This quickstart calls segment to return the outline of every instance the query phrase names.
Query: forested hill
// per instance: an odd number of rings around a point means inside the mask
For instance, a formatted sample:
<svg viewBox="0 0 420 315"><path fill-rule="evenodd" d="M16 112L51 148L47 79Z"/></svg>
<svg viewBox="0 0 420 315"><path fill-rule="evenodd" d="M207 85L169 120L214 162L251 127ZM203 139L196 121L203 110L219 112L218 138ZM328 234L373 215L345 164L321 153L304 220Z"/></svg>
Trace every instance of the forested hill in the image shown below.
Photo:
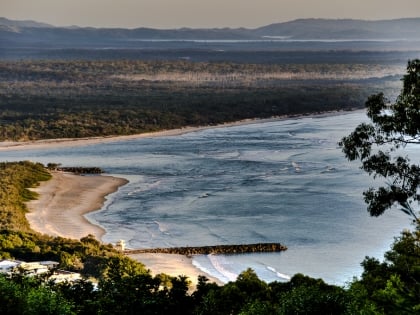
<svg viewBox="0 0 420 315"><path fill-rule="evenodd" d="M252 118L260 118L362 108L365 100L372 92L386 87L388 96L392 99L400 88L399 72L402 68L398 65L380 64L365 65L355 64L279 64L199 63L180 61L155 61L151 62L123 60L106 61L34 61L0 62L0 141L9 140L19 141L52 138L71 138L134 134L159 130L195 126L212 125ZM315 58L306 53L305 58Z"/></svg>
<svg viewBox="0 0 420 315"><path fill-rule="evenodd" d="M272 24L254 29L238 28L234 29L230 28L197 29L185 28L164 30L141 27L134 29L77 27L55 27L47 24L31 21L15 21L0 17L0 40L7 40L14 44L31 43L48 43L78 46L87 44L96 45L110 43L118 45L122 42L148 39L161 40L220 40L224 39L243 40L254 40L271 38L293 40L322 39L327 40L331 39L358 40L393 40L397 39L410 40L420 40L420 18L408 18L404 19L369 21L362 20L304 19L296 20L288 22Z"/></svg>
<svg viewBox="0 0 420 315"><path fill-rule="evenodd" d="M253 30L253 33L262 36L284 36L290 39L304 39L345 40L393 40L397 39L416 40L420 40L420 18L407 18L405 19L368 21L364 20L344 19L339 20L329 19L301 19L283 23L272 24Z"/></svg>

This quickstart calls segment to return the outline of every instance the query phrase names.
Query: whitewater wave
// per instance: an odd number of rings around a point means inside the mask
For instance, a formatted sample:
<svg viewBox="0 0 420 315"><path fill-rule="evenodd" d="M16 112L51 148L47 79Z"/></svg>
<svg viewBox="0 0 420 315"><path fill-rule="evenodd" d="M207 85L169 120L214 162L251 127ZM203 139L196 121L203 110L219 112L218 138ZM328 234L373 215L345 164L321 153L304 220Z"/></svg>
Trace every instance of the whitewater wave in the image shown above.
<svg viewBox="0 0 420 315"><path fill-rule="evenodd" d="M205 266L195 259L192 260L192 265L203 272L215 278L216 278L222 282L225 283L227 282L223 277L210 268L205 267Z"/></svg>
<svg viewBox="0 0 420 315"><path fill-rule="evenodd" d="M292 162L292 166L294 167L296 172L300 172L301 170L301 168L299 164L295 162Z"/></svg>
<svg viewBox="0 0 420 315"><path fill-rule="evenodd" d="M208 274L220 280L221 282L226 283L230 281L235 281L239 275L229 270L224 266L227 264L223 257L224 256L208 254L204 256L196 257L199 259L193 259L192 263L195 267ZM202 261L204 257L205 258L204 262Z"/></svg>
<svg viewBox="0 0 420 315"><path fill-rule="evenodd" d="M156 225L158 231L163 234L168 235L172 235L169 232L169 225L163 223L155 220L155 221L152 222Z"/></svg>
<svg viewBox="0 0 420 315"><path fill-rule="evenodd" d="M237 278L238 276L239 275L230 271L225 268L221 258L223 257L219 256L218 256L210 254L209 253L208 258L212 265L215 269L218 272L226 279L229 281L235 281Z"/></svg>
<svg viewBox="0 0 420 315"><path fill-rule="evenodd" d="M274 273L278 277L285 280L289 280L292 278L289 275L282 273L278 271L273 267L269 266L265 267L270 271Z"/></svg>
<svg viewBox="0 0 420 315"><path fill-rule="evenodd" d="M151 190L152 189L156 188L161 184L161 180L158 180L158 181L148 184L146 184L139 188L133 190L127 193L127 195L132 196L130 195L135 195L135 194Z"/></svg>

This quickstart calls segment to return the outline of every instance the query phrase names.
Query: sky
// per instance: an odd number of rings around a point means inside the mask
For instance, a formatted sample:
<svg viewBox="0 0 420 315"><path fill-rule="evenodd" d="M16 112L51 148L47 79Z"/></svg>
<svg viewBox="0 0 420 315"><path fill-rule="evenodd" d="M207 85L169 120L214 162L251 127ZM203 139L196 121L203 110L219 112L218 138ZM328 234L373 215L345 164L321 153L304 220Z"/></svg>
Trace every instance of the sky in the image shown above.
<svg viewBox="0 0 420 315"><path fill-rule="evenodd" d="M372 20L401 18L406 17L420 17L420 0L275 0L0 0L0 16L15 20L33 20L59 26L66 26L119 27L126 28L149 27L162 29L188 27L194 28L233 27L242 27L253 28L279 22L284 22L300 18L332 18L336 19L347 18Z"/></svg>

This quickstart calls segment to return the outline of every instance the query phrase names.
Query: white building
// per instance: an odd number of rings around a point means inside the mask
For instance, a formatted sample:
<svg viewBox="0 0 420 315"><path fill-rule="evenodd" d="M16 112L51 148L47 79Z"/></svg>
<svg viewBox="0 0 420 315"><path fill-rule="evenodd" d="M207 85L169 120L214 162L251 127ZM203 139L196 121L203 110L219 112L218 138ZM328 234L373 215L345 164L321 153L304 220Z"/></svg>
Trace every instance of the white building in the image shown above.
<svg viewBox="0 0 420 315"><path fill-rule="evenodd" d="M119 240L116 244L115 248L118 250L123 251L125 250L126 245L124 240Z"/></svg>
<svg viewBox="0 0 420 315"><path fill-rule="evenodd" d="M25 274L28 275L38 275L46 273L50 270L49 269L46 265L44 265L39 262L22 262L17 268Z"/></svg>
<svg viewBox="0 0 420 315"><path fill-rule="evenodd" d="M53 271L52 275L47 279L58 283L67 281L72 282L81 279L81 274L63 270L55 270L60 263L53 261L27 262L14 260L0 260L0 273L11 275L13 273L17 272L21 272L26 275L31 276L40 275L49 272Z"/></svg>
<svg viewBox="0 0 420 315"><path fill-rule="evenodd" d="M53 275L52 274L49 278L49 280L56 282L55 283L67 282L71 282L79 280L82 278L80 274L68 271L62 270L56 270Z"/></svg>
<svg viewBox="0 0 420 315"><path fill-rule="evenodd" d="M13 272L19 265L23 263L22 261L12 260L1 260L0 263L0 273L9 274Z"/></svg>

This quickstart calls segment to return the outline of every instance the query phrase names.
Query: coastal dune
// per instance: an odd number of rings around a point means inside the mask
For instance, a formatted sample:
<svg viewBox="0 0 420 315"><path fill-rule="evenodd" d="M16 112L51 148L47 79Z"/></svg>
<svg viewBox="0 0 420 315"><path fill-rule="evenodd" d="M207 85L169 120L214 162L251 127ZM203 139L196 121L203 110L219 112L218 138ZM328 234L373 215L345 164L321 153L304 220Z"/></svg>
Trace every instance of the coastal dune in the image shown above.
<svg viewBox="0 0 420 315"><path fill-rule="evenodd" d="M105 201L105 196L116 191L121 186L129 182L125 179L108 176L97 175L91 176L84 176L62 172L53 172L51 180L41 183L38 187L31 189L39 194L39 198L26 203L30 212L26 216L32 229L44 234L69 238L79 239L92 233L99 241L105 232L100 226L94 225L85 218L84 214L100 209L103 205Z"/></svg>

